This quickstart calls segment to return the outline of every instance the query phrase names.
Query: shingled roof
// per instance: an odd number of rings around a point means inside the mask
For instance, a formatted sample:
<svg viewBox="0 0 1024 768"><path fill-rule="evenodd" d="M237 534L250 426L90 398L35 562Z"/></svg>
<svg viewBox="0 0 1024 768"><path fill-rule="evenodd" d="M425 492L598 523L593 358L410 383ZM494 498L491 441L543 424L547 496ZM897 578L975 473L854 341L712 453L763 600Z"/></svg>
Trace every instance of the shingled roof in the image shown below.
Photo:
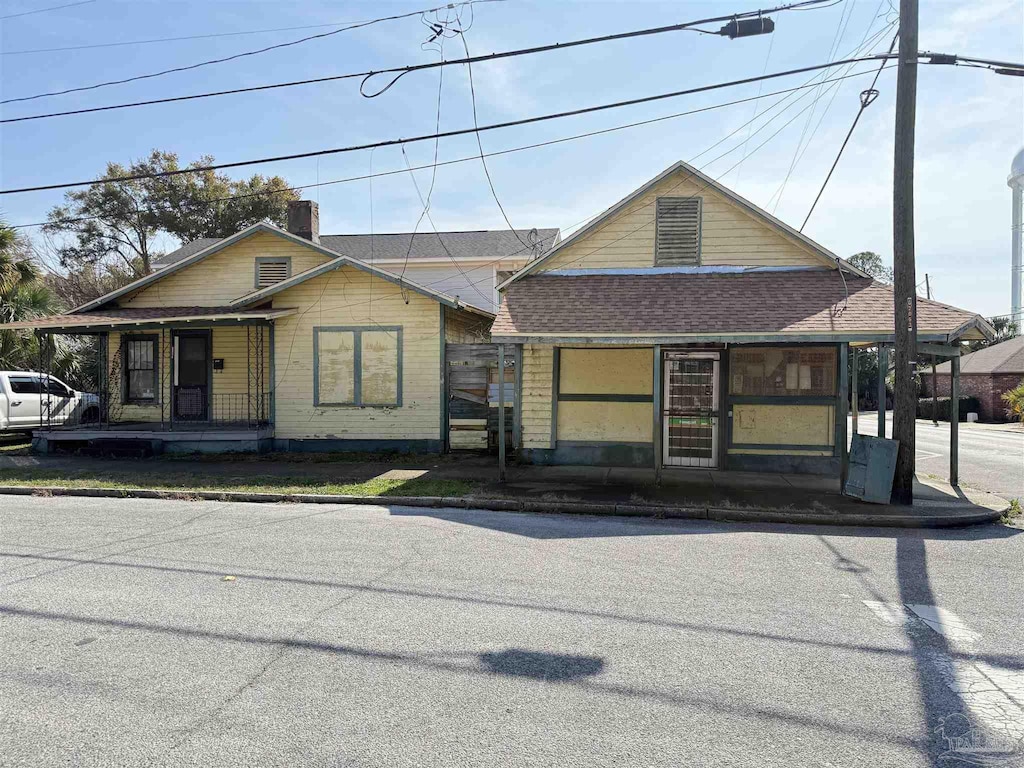
<svg viewBox="0 0 1024 768"><path fill-rule="evenodd" d="M694 334L711 336L806 335L853 339L894 333L892 288L872 280L828 270L722 273L679 273L601 274L596 270L586 275L532 276L509 285L492 329L492 338L539 335L590 336L633 334L639 336ZM919 336L949 338L969 327L983 327L982 335L991 331L983 319L973 313L936 302L918 299Z"/></svg>
<svg viewBox="0 0 1024 768"><path fill-rule="evenodd" d="M388 259L405 259L407 254L411 260L434 258L479 258L515 257L527 259L546 253L557 240L560 231L555 228L537 229L533 236L530 229L486 231L473 231L404 233L328 235L320 236L320 244L331 251L365 261ZM174 264L218 242L218 238L201 238L155 260L155 267L162 268ZM527 249L523 244L536 244L535 249Z"/></svg>
<svg viewBox="0 0 1024 768"><path fill-rule="evenodd" d="M1024 375L1024 336L1018 336L1008 340L962 356L960 366L960 374L999 374L1004 373ZM937 373L949 373L951 368L950 363L946 362L937 366Z"/></svg>
<svg viewBox="0 0 1024 768"><path fill-rule="evenodd" d="M0 329L49 330L95 328L179 321L243 321L257 319L270 319L294 314L296 309L241 309L229 306L179 306L175 307L114 308L97 311L43 317L0 325Z"/></svg>

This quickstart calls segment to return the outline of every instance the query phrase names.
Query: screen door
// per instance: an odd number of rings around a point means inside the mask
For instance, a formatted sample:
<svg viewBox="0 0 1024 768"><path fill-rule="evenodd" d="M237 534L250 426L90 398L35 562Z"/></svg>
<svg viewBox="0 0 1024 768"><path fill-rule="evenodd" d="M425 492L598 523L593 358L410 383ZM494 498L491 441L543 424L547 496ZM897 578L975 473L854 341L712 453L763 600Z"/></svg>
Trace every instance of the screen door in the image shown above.
<svg viewBox="0 0 1024 768"><path fill-rule="evenodd" d="M670 353L664 359L663 406L663 465L670 466L716 468L718 464L719 420L719 356L717 352Z"/></svg>

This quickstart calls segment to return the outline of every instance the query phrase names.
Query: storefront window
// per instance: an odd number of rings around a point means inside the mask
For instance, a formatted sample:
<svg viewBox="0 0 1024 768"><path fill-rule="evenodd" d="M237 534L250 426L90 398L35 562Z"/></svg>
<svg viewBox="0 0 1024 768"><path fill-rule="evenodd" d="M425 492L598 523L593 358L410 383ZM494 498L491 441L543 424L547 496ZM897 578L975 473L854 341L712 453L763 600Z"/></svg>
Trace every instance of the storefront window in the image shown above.
<svg viewBox="0 0 1024 768"><path fill-rule="evenodd" d="M809 397L832 396L836 394L836 351L834 347L763 347L759 348L733 348L730 352L730 394L740 396L800 396Z"/></svg>

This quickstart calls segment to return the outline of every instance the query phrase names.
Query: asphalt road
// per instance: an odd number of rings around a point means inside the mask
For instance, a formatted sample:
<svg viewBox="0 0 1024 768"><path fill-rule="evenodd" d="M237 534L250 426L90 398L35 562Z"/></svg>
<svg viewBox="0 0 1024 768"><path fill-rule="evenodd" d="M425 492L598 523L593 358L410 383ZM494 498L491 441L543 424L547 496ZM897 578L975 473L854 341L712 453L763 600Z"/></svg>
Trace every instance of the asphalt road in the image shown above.
<svg viewBox="0 0 1024 768"><path fill-rule="evenodd" d="M1008 498L1024 498L1024 431L1001 431L982 426L961 424L959 431L959 470L961 484L1002 495ZM929 421L917 420L917 471L948 478L950 435L948 422L940 422L936 427ZM859 432L873 436L877 434L877 414L873 413L859 415ZM892 412L887 412L887 436L892 437Z"/></svg>
<svg viewBox="0 0 1024 768"><path fill-rule="evenodd" d="M871 766L955 766L964 748L943 739L971 728L1003 733L1003 765L1020 765L1024 748L1024 607L1020 598L1024 532L999 526L937 532L757 526L362 506L278 505L0 496L0 766Z"/></svg>

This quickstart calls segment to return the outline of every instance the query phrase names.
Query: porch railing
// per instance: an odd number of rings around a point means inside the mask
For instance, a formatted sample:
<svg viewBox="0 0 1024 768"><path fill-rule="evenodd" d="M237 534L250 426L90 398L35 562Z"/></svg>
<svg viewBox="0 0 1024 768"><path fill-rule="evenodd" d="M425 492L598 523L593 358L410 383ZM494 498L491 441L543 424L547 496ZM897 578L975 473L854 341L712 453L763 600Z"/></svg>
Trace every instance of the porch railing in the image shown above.
<svg viewBox="0 0 1024 768"><path fill-rule="evenodd" d="M171 413L176 407L171 403L144 409L135 407L128 411L117 396L102 392L97 395L90 393L76 403L67 398L42 394L40 405L40 426L45 429L111 429L131 425L137 429L147 426L155 430L167 431L216 428L238 428L255 429L271 426L271 394L215 393L210 396L209 405L199 411L191 410L187 416L179 411Z"/></svg>

